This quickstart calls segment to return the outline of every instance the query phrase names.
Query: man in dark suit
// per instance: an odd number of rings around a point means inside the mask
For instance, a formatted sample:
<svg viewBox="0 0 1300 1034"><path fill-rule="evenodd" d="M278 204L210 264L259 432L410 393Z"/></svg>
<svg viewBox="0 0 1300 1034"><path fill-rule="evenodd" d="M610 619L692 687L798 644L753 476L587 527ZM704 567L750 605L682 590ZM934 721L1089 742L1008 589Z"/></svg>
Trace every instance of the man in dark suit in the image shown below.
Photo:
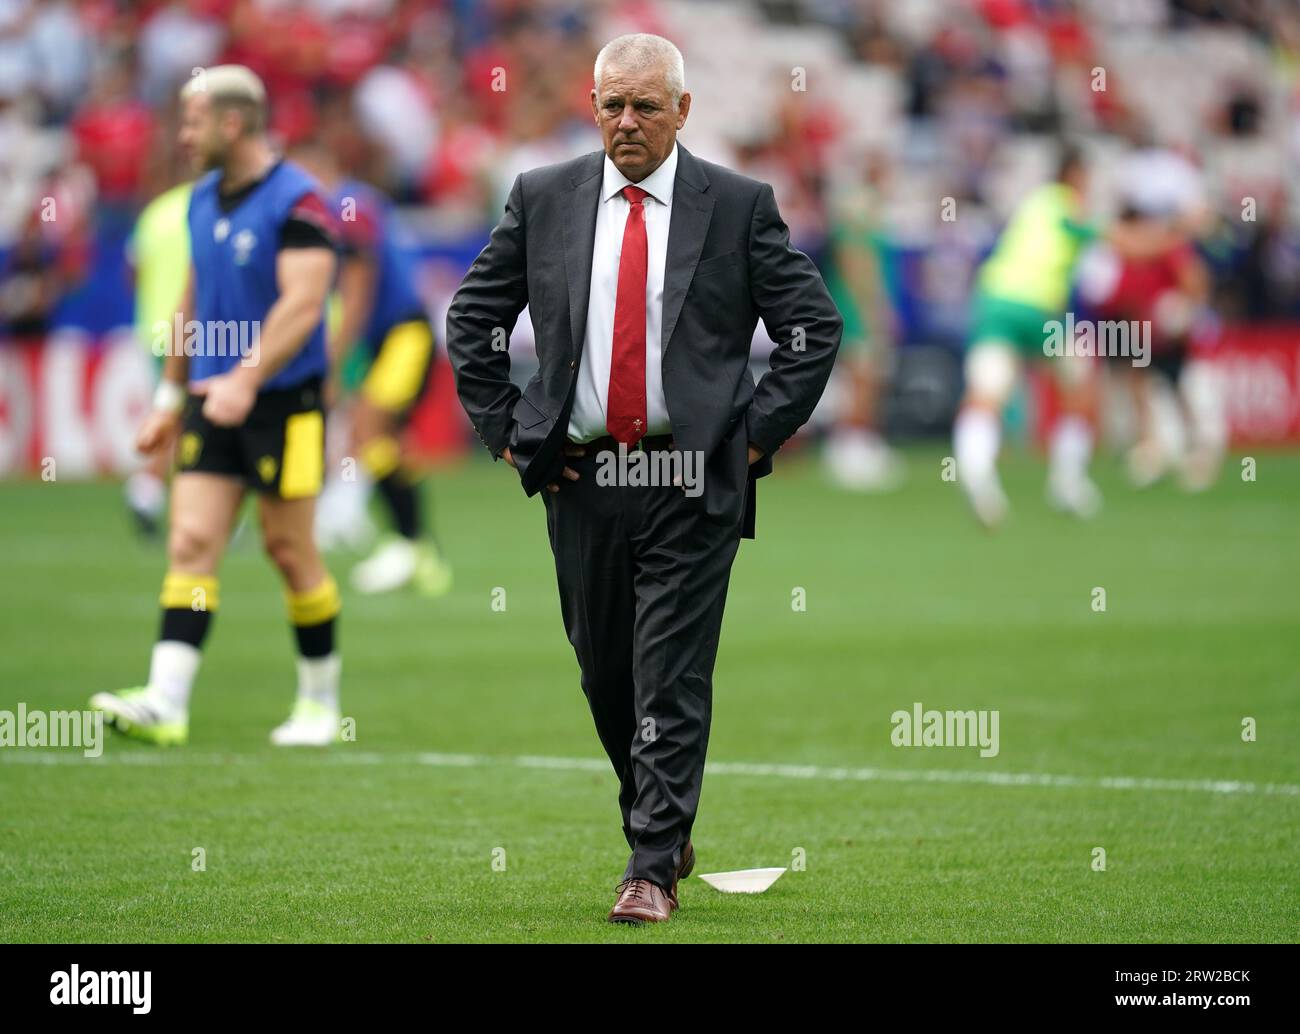
<svg viewBox="0 0 1300 1034"><path fill-rule="evenodd" d="M695 863L690 837L700 794L711 715L712 676L730 570L741 537L754 537L755 480L771 471L771 455L807 420L827 384L843 324L812 261L792 247L769 186L696 158L675 142L691 106L679 50L662 37L639 34L612 40L597 57L591 101L605 150L520 175L514 184L503 216L454 297L447 319L447 340L459 396L478 435L493 455L515 466L528 496L543 490L564 620L599 737L619 779L623 829L632 852L609 919L629 923L667 920L677 905L677 884ZM511 382L506 342L524 305L529 307L541 367L521 393ZM748 368L752 335L760 316L776 345L769 372L755 384ZM643 461L643 475L627 475L629 459ZM646 469L676 472L672 479L643 476Z"/></svg>

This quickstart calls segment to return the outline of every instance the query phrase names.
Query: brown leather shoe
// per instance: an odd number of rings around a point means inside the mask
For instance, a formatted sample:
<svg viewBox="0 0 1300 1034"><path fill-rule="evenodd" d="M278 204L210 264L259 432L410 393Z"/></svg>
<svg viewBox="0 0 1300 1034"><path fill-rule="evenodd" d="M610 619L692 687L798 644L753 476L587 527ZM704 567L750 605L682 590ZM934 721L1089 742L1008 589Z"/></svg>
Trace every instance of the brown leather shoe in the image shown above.
<svg viewBox="0 0 1300 1034"><path fill-rule="evenodd" d="M633 878L619 883L617 901L607 917L610 922L637 925L649 922L663 922L670 919L672 908L668 894L656 884L649 880L641 878Z"/></svg>
<svg viewBox="0 0 1300 1034"><path fill-rule="evenodd" d="M676 911L679 907L678 890L677 885L679 881L688 877L693 870L695 863L695 855L692 842L688 839L683 849L680 863L674 879L673 885L669 893L669 900L671 908Z"/></svg>

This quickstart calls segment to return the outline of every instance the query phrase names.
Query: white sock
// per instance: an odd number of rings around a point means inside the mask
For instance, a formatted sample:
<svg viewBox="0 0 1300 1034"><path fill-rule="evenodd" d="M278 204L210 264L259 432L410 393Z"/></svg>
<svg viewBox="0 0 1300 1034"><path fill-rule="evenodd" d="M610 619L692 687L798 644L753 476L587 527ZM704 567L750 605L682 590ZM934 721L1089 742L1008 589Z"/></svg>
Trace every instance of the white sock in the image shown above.
<svg viewBox="0 0 1300 1034"><path fill-rule="evenodd" d="M995 476L995 465L1001 437L1000 418L986 409L968 405L958 415L954 428L954 449L959 482L982 483Z"/></svg>
<svg viewBox="0 0 1300 1034"><path fill-rule="evenodd" d="M369 498L373 489L373 482L368 473L357 462L353 480L345 480L337 476L330 480L320 498L319 503L322 509L328 510L344 523L358 520L366 515Z"/></svg>
<svg viewBox="0 0 1300 1034"><path fill-rule="evenodd" d="M298 677L298 696L322 705L334 711L339 711L339 689L341 670L341 658L336 652L320 657L299 657L297 661Z"/></svg>
<svg viewBox="0 0 1300 1034"><path fill-rule="evenodd" d="M152 650L148 688L175 709L183 712L187 710L191 688L199 667L201 656L200 650L191 644L172 640L164 640L156 643Z"/></svg>
<svg viewBox="0 0 1300 1034"><path fill-rule="evenodd" d="M1052 433L1050 449L1050 477L1059 482L1075 482L1085 479L1092 451L1093 433L1090 424L1078 415L1067 415L1059 419Z"/></svg>
<svg viewBox="0 0 1300 1034"><path fill-rule="evenodd" d="M125 494L132 508L156 518L162 516L166 503L166 485L149 471L141 470L135 472L128 477L125 486Z"/></svg>

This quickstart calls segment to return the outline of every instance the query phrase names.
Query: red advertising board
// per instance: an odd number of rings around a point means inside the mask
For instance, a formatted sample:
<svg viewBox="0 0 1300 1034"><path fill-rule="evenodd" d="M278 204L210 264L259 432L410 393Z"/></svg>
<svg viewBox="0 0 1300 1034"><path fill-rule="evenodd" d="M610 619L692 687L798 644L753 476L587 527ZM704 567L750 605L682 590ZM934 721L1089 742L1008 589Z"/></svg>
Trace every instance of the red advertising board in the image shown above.
<svg viewBox="0 0 1300 1034"><path fill-rule="evenodd" d="M153 392L153 363L149 355L126 329L93 342L77 331L61 331L40 342L0 342L0 477L40 474L53 464L57 477L75 478L127 472L139 464L132 444ZM1225 326L1215 346L1202 355L1217 370L1231 442L1235 447L1300 445L1300 325ZM452 372L440 353L429 390L408 427L408 443L419 458L434 462L465 453L467 446L466 422L455 397ZM1049 389L1038 394L1039 425L1050 424L1053 408Z"/></svg>

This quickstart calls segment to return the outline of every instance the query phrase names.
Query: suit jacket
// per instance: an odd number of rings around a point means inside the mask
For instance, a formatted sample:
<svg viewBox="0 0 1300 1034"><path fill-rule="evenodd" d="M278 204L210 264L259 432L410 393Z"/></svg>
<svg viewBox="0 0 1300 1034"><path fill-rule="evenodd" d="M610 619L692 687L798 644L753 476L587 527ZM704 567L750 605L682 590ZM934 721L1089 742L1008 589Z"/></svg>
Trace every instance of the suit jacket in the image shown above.
<svg viewBox="0 0 1300 1034"><path fill-rule="evenodd" d="M705 458L702 494L693 498L711 521L740 524L743 536L754 537L755 480L771 471L771 456L810 416L827 383L844 325L812 260L792 247L770 186L696 158L680 144L667 247L662 320L662 378L676 448L699 451ZM457 291L447 316L446 339L459 397L479 437L496 458L509 446L526 494L532 495L559 476L585 334L597 209L603 177L604 152L523 173L515 180L502 218ZM524 305L529 306L540 367L521 393L509 380L508 338ZM775 343L769 370L755 385L748 367L753 330L760 316ZM765 452L751 468L747 454L751 441Z"/></svg>

